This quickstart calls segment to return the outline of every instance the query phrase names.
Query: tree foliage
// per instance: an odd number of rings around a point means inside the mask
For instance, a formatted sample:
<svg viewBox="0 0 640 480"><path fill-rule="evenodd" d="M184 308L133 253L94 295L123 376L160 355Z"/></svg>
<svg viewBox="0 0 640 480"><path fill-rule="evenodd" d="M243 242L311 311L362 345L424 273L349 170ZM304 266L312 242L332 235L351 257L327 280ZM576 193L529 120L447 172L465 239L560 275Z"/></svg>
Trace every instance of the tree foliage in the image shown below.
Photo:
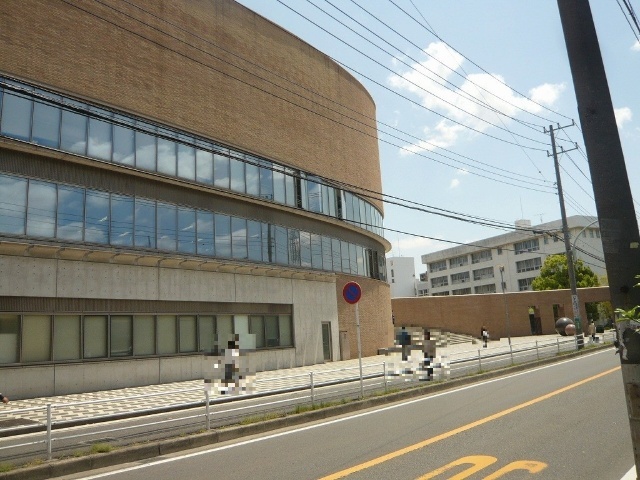
<svg viewBox="0 0 640 480"><path fill-rule="evenodd" d="M566 255L562 254L548 256L542 266L538 277L533 280L532 285L532 289L537 291L544 290L569 289L570 287ZM579 288L600 286L597 275L579 259L574 262L576 285Z"/></svg>

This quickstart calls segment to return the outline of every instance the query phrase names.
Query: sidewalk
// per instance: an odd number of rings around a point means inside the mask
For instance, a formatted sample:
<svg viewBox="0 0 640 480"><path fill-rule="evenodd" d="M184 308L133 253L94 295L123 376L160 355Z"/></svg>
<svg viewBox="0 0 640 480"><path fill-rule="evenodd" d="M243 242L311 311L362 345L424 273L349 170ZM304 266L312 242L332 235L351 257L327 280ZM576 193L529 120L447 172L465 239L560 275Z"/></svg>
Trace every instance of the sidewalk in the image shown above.
<svg viewBox="0 0 640 480"><path fill-rule="evenodd" d="M138 415L144 410L157 409L165 411L185 408L186 404L201 404L204 400L204 380L193 380L181 382L94 392L10 401L9 405L0 405L0 436L11 434L7 429L11 429L14 433L25 428L43 426L46 422L46 408L29 411L23 410L38 407L45 407L48 403L53 405L53 423L89 423L100 420L96 417L113 416L120 418ZM259 394L278 389L293 388L309 384L311 371L316 383L336 381L350 377L358 378L358 358L348 360L295 368L261 372L257 372L255 393ZM467 357L463 352L469 352L468 358L478 355L478 349L483 353L509 351L508 339L504 338L497 341L490 341L487 349L482 347L481 341L456 344L437 349L437 355L458 358ZM571 338L554 335L518 337L511 338L511 342L514 348L519 345L528 344L535 348L535 342L544 343L555 343L556 339L567 340ZM363 375L382 374L382 363L389 360L389 356L379 355L362 359ZM244 398L241 396L223 396L230 400ZM155 395L150 397L140 397L145 395Z"/></svg>

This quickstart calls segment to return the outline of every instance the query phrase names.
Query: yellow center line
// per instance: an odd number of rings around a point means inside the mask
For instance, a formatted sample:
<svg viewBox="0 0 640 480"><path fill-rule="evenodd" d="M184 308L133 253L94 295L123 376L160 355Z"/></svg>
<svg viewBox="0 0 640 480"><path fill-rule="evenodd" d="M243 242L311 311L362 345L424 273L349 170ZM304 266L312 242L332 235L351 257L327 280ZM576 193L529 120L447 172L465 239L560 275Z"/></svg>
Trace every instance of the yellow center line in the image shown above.
<svg viewBox="0 0 640 480"><path fill-rule="evenodd" d="M543 401L575 388L619 370L622 367L618 366L611 369L586 379L577 382L528 401L452 430L409 446L384 455L324 477L318 480L333 480L343 478L352 474L380 464L435 443L507 415L527 407Z"/></svg>

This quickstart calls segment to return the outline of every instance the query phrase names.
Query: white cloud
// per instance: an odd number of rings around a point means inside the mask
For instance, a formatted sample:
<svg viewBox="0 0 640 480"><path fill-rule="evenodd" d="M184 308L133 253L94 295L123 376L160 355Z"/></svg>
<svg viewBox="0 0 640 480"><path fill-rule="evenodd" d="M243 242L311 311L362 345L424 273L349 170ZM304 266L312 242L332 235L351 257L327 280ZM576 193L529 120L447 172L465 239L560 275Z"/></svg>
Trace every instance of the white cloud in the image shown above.
<svg viewBox="0 0 640 480"><path fill-rule="evenodd" d="M632 47L631 48L632 51L640 51L640 41L636 41Z"/></svg>
<svg viewBox="0 0 640 480"><path fill-rule="evenodd" d="M565 88L565 84L552 84L546 83L533 88L529 91L530 99L518 95L504 84L504 80L500 75L483 73L468 74L461 82L454 71L458 71L464 62L464 58L441 42L430 43L424 52L429 56L425 61L412 65L413 68L400 75L394 75L389 78L390 87L416 96L422 105L447 117L440 119L433 127L424 129L425 140L405 146L401 153L408 154L434 150L438 147L449 148L467 135L476 135L460 124L464 124L480 132L488 130L492 124L500 123L491 109L498 110L508 116L515 117L523 111L537 113L543 110L543 106L550 107L556 102ZM457 88L451 89L451 85L445 86L445 79L457 84ZM502 115L502 121L507 124L512 120ZM486 103L490 108L481 107L478 103Z"/></svg>
<svg viewBox="0 0 640 480"><path fill-rule="evenodd" d="M614 109L615 119L616 117L616 123L619 129L622 129L624 124L632 120L632 112L630 108L626 107L621 107L623 108Z"/></svg>
<svg viewBox="0 0 640 480"><path fill-rule="evenodd" d="M450 184L450 188L452 189L458 187L460 184L460 180L456 178L453 178Z"/></svg>

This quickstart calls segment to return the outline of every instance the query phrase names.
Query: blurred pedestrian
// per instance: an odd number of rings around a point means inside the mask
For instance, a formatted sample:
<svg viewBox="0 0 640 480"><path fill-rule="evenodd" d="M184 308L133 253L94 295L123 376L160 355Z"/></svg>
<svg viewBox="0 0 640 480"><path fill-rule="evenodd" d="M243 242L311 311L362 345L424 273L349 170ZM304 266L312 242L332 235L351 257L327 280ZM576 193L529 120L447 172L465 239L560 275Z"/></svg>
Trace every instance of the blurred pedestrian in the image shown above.
<svg viewBox="0 0 640 480"><path fill-rule="evenodd" d="M6 404L9 403L9 398L1 393L0 394L0 400L1 402Z"/></svg>
<svg viewBox="0 0 640 480"><path fill-rule="evenodd" d="M588 328L588 332L591 337L592 342L594 342L595 344L596 338L596 331L595 324L592 320L589 324Z"/></svg>
<svg viewBox="0 0 640 480"><path fill-rule="evenodd" d="M481 329L481 335L483 342L483 347L485 348L487 347L488 337L489 336L488 331L485 326L482 326Z"/></svg>

